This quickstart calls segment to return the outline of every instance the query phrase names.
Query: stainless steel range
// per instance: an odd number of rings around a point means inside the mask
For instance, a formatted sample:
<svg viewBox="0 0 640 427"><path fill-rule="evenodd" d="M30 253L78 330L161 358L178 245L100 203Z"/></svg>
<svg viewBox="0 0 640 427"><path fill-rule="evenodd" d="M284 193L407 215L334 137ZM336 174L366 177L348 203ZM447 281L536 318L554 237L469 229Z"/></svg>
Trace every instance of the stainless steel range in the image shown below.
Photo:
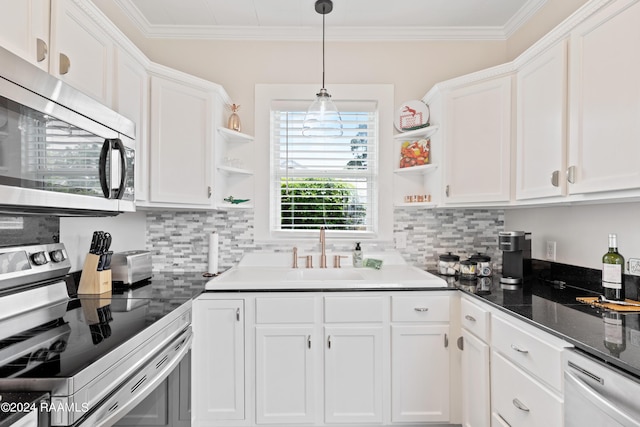
<svg viewBox="0 0 640 427"><path fill-rule="evenodd" d="M158 303L143 286L120 293L115 292L96 295L69 296L67 279L70 266L64 246L57 244L0 248L0 392L49 391L50 401L41 407L52 426L110 426L131 410L162 382L180 362L191 347L191 300L186 298Z"/></svg>

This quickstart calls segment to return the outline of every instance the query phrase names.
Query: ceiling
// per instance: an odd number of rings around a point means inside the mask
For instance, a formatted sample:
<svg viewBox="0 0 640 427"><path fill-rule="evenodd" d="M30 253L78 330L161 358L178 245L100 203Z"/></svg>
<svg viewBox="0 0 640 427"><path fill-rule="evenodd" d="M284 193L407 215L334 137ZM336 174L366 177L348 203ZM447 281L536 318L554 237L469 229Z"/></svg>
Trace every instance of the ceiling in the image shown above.
<svg viewBox="0 0 640 427"><path fill-rule="evenodd" d="M326 40L362 41L379 40L395 41L420 40L505 40L532 16L548 0L334 0L333 11L326 16ZM114 0L147 37L188 38L197 38L231 40L318 40L321 36L322 16L314 11L315 0Z"/></svg>

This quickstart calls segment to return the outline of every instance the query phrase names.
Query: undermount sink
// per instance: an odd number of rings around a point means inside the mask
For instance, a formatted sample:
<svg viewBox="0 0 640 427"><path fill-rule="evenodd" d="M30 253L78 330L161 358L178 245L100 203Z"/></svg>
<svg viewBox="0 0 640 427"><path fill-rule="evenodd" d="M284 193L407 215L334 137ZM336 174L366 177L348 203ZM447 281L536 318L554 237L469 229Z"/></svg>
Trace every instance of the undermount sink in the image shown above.
<svg viewBox="0 0 640 427"><path fill-rule="evenodd" d="M289 281L313 281L336 280L363 280L363 276L356 271L344 269L298 269L290 271L286 274L284 280Z"/></svg>

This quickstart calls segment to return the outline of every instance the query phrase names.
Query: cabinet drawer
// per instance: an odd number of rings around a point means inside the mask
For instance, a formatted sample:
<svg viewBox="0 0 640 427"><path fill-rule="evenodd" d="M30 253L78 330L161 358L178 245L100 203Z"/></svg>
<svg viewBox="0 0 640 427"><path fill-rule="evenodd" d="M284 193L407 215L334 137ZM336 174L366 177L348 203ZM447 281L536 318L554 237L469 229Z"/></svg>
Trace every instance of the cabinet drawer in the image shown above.
<svg viewBox="0 0 640 427"><path fill-rule="evenodd" d="M483 341L488 342L489 338L490 316L490 312L471 302L463 298L461 301L461 326L471 332Z"/></svg>
<svg viewBox="0 0 640 427"><path fill-rule="evenodd" d="M496 352L492 352L491 366L492 425L506 425L522 427L553 426L563 426L563 404L562 399ZM505 420L505 424L497 423Z"/></svg>
<svg viewBox="0 0 640 427"><path fill-rule="evenodd" d="M445 296L431 296L422 295L418 296L392 296L392 321L397 322L411 322L440 321L449 322L449 297Z"/></svg>
<svg viewBox="0 0 640 427"><path fill-rule="evenodd" d="M263 324L312 323L315 321L314 298L310 297L301 297L299 298L294 297L290 298L256 298L256 324Z"/></svg>
<svg viewBox="0 0 640 427"><path fill-rule="evenodd" d="M548 334L548 340L538 337L545 332L538 331L537 337L525 330L526 325L522 324L514 319L508 321L494 315L491 322L491 339L492 347L510 360L557 390L562 391L562 378L561 355L563 347L553 342L558 339Z"/></svg>
<svg viewBox="0 0 640 427"><path fill-rule="evenodd" d="M324 319L326 323L357 322L382 322L384 319L386 297L326 297L324 301Z"/></svg>

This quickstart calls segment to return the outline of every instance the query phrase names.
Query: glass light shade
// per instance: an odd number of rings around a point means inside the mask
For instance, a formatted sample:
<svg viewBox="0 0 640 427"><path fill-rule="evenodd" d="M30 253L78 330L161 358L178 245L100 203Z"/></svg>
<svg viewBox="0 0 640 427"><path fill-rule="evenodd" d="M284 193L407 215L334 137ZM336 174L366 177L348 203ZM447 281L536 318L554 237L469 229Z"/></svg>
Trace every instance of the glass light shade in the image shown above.
<svg viewBox="0 0 640 427"><path fill-rule="evenodd" d="M343 131L341 117L335 105L331 100L331 96L324 87L316 95L316 100L312 103L307 112L303 124L303 135L308 136L329 137L333 136L338 137L343 135Z"/></svg>

